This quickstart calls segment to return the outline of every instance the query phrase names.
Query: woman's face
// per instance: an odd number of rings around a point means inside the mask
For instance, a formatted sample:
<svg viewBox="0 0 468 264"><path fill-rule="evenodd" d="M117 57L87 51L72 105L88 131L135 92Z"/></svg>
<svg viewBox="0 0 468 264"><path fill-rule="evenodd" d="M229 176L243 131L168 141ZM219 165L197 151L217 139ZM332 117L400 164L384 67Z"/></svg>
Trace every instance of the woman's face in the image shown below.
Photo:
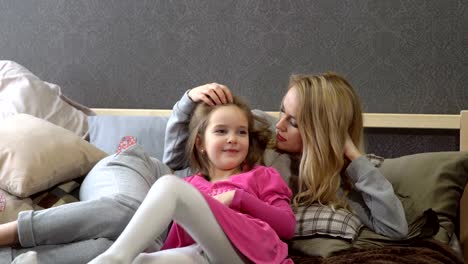
<svg viewBox="0 0 468 264"><path fill-rule="evenodd" d="M296 88L292 87L286 94L283 99L280 115L279 119L276 125L277 142L276 145L278 149L292 154L300 154L302 151L302 139L298 128L298 124L296 118L298 111L299 104L298 95Z"/></svg>

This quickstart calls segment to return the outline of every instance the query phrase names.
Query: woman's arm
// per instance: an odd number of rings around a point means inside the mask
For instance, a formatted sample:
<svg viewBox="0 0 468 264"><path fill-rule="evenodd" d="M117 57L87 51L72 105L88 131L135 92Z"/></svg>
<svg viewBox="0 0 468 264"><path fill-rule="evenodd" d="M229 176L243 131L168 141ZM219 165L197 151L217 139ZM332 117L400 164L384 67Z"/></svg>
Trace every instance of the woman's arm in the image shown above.
<svg viewBox="0 0 468 264"><path fill-rule="evenodd" d="M188 159L185 158L185 144L188 139L188 127L191 115L196 105L190 98L187 90L182 97L174 106L172 110L172 113L166 125L165 140L165 146L163 156L163 162L173 170L179 170L188 167Z"/></svg>
<svg viewBox="0 0 468 264"><path fill-rule="evenodd" d="M396 238L400 239L406 237L408 233L408 225L402 204L396 195L390 182L382 175L380 171L371 164L365 156L361 156L350 163L346 171L354 183L355 191L350 193L349 198L350 205L359 218L371 229L378 233L392 238Z"/></svg>
<svg viewBox="0 0 468 264"><path fill-rule="evenodd" d="M163 163L164 163L174 170L179 170L188 167L188 159L185 158L185 144L188 138L188 127L192 113L199 102L203 102L209 105L223 104L228 102L232 102L232 95L229 89L223 85L215 83L211 83L196 87L187 91L182 97L174 106L172 110L172 113L166 125L165 140L165 146L163 156Z"/></svg>
<svg viewBox="0 0 468 264"><path fill-rule="evenodd" d="M389 237L398 239L406 237L408 233L408 226L404 210L401 202L396 195L391 184L381 173L357 148L351 139L347 134L344 150L344 155L352 162L345 171L354 183L354 190L348 195L350 205L354 211L364 224L376 232Z"/></svg>

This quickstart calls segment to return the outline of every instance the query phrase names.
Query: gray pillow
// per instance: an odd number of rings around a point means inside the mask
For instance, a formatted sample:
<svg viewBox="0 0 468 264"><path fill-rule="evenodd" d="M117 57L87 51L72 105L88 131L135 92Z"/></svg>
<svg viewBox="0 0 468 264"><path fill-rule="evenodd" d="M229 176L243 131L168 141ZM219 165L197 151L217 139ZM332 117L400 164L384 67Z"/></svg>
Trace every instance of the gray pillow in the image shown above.
<svg viewBox="0 0 468 264"><path fill-rule="evenodd" d="M153 157L162 160L164 148L164 140L166 124L168 120L168 117L156 116L111 116L100 115L96 116L88 116L89 129L90 143L110 154L115 152L122 137L127 135L136 137L139 144L143 146L146 151Z"/></svg>
<svg viewBox="0 0 468 264"><path fill-rule="evenodd" d="M364 227L352 246L364 249L371 246L406 245L414 238L423 238L430 236L446 244L450 242L456 228L456 221L462 194L468 179L468 152L430 152L409 155L385 160L379 169L392 184L395 191L401 200L409 226L409 232L407 239L397 240L386 237Z"/></svg>
<svg viewBox="0 0 468 264"><path fill-rule="evenodd" d="M468 152L429 152L409 155L391 159L385 159L380 169L393 185L395 192L407 198L410 202L402 201L409 224L415 219L428 209L432 209L436 213L439 220L440 229L435 238L445 243L449 242L453 233L456 230L454 221L456 220L461 197L465 186L468 180Z"/></svg>

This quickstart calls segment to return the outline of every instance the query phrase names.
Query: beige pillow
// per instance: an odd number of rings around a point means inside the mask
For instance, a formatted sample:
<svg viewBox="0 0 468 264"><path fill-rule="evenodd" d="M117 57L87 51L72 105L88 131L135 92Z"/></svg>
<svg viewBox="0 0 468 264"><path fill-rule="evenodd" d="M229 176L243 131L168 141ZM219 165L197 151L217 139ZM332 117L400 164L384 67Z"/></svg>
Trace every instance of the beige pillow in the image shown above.
<svg viewBox="0 0 468 264"><path fill-rule="evenodd" d="M86 137L88 130L87 115L92 115L94 114L90 109L67 98L61 92L60 87L54 84L45 82L40 79L27 69L13 61L0 60L0 120L4 119L9 116L19 113L29 114L48 121L69 130L82 137Z"/></svg>
<svg viewBox="0 0 468 264"><path fill-rule="evenodd" d="M70 131L55 125L47 121L25 114L17 114L0 121L0 188L19 197L27 197L33 194L47 189L59 183L65 182L86 174L99 160L106 156L106 153L100 150Z"/></svg>
<svg viewBox="0 0 468 264"><path fill-rule="evenodd" d="M19 211L32 210L33 208L33 204L31 198L26 198L22 199L12 195L7 192L0 190L0 224L6 223L12 221L17 220Z"/></svg>

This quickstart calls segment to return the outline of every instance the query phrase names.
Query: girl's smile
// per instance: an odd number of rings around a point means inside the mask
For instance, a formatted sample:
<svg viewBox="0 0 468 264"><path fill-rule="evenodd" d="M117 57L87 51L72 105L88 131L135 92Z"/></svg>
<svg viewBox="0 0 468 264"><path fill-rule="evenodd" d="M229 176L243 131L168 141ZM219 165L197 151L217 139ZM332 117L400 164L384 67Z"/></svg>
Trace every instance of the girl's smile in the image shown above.
<svg viewBox="0 0 468 264"><path fill-rule="evenodd" d="M248 121L243 111L236 106L232 105L227 105L220 107L212 112L210 117L203 137L200 141L198 148L204 150L208 156L211 165L210 172L210 178L214 180L240 172L243 163L247 156L249 148L249 142Z"/></svg>
<svg viewBox="0 0 468 264"><path fill-rule="evenodd" d="M238 150L232 149L229 149L225 150L222 151L226 152L233 153L237 153L240 151Z"/></svg>

